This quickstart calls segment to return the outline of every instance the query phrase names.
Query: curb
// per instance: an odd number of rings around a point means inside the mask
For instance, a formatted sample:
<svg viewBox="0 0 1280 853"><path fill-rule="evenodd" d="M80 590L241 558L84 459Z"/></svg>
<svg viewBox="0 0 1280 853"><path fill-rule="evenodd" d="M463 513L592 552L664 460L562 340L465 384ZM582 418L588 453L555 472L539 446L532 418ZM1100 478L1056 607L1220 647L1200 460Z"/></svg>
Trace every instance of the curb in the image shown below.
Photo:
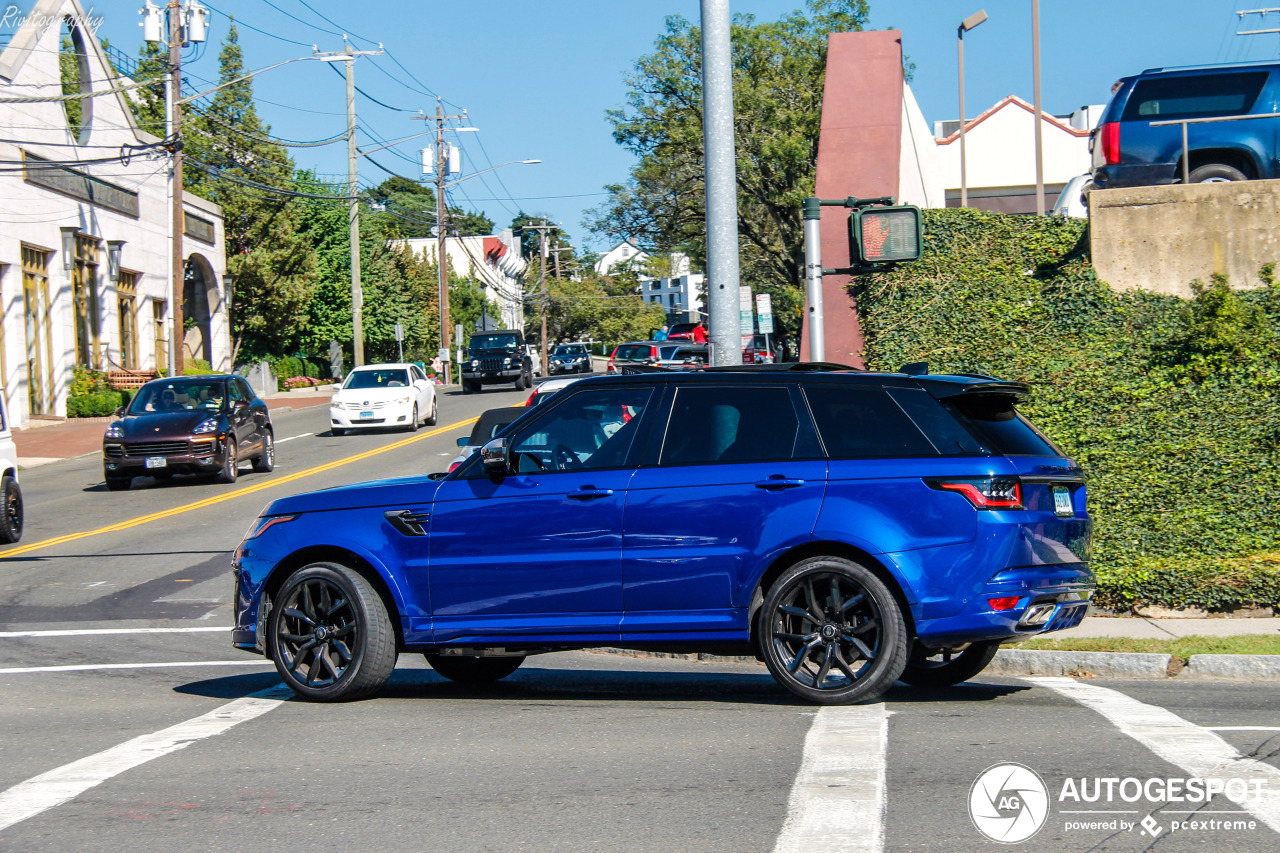
<svg viewBox="0 0 1280 853"><path fill-rule="evenodd" d="M1280 655L1193 655L1185 668L1169 654L1001 649L982 674L1000 676L1055 676L1150 680L1177 678L1188 680L1280 681ZM692 661L763 664L752 656L729 656L706 653L683 653L657 652L609 647L585 649L592 653L611 654L640 658L673 659Z"/></svg>

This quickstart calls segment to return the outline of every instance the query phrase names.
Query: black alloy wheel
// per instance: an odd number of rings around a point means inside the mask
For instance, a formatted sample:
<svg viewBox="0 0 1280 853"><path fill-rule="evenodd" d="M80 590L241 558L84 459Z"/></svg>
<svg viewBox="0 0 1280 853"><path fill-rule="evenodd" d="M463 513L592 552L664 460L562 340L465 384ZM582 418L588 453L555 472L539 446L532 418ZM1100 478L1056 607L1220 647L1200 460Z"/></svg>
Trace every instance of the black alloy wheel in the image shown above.
<svg viewBox="0 0 1280 853"><path fill-rule="evenodd" d="M771 674L787 691L816 704L846 704L875 698L897 680L906 663L908 644L905 625L898 603L885 583L865 566L837 556L808 558L784 572L767 592L759 618L761 650Z"/></svg>
<svg viewBox="0 0 1280 853"><path fill-rule="evenodd" d="M393 672L397 655L395 633L383 602L370 583L357 572L341 564L316 563L294 572L286 581L271 612L267 640L267 651L281 677L298 696L317 701L354 700L377 691Z"/></svg>
<svg viewBox="0 0 1280 853"><path fill-rule="evenodd" d="M261 454L254 458L252 465L255 472L264 473L269 473L274 469L275 459L275 453L274 442L272 433L269 430L263 433L263 450Z"/></svg>
<svg viewBox="0 0 1280 853"><path fill-rule="evenodd" d="M965 644L937 649L929 649L918 645L914 648L906 666L899 678L904 683L918 687L934 688L951 686L969 680L977 675L992 661L1000 646L998 640Z"/></svg>
<svg viewBox="0 0 1280 853"><path fill-rule="evenodd" d="M525 656L500 656L492 657L425 654L426 660L437 673L450 680L461 683L486 683L496 681L514 673L525 660Z"/></svg>
<svg viewBox="0 0 1280 853"><path fill-rule="evenodd" d="M105 475L105 481L108 489L112 491L121 491L130 489L132 482L132 477L124 476L119 476Z"/></svg>
<svg viewBox="0 0 1280 853"><path fill-rule="evenodd" d="M231 484L236 482L238 475L238 450L235 440L229 437L226 441L224 447L224 458L217 479L222 483Z"/></svg>
<svg viewBox="0 0 1280 853"><path fill-rule="evenodd" d="M24 518L22 494L18 482L10 475L6 474L0 481L0 543L9 544L18 542L22 535Z"/></svg>

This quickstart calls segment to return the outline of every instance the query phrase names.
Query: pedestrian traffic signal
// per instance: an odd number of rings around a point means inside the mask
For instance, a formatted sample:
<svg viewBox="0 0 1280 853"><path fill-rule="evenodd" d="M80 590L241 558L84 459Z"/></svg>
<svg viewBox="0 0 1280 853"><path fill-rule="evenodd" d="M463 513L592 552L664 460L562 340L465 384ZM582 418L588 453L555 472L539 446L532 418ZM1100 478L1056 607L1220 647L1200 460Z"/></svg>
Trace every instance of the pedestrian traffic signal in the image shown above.
<svg viewBox="0 0 1280 853"><path fill-rule="evenodd" d="M910 205L869 207L852 210L849 219L852 241L856 249L858 262L865 264L883 263L918 260L921 256L922 232L920 208Z"/></svg>

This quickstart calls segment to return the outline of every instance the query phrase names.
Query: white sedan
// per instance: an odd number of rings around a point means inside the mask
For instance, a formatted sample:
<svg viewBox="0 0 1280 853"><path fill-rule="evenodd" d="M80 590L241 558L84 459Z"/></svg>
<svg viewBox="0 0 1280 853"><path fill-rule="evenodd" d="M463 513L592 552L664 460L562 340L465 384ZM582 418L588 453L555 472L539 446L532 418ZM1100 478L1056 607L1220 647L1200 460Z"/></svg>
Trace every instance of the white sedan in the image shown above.
<svg viewBox="0 0 1280 853"><path fill-rule="evenodd" d="M368 365L352 370L332 399L329 411L332 435L339 436L352 429L397 427L413 431L421 424L434 425L437 419L437 404L435 387L418 365L399 363Z"/></svg>

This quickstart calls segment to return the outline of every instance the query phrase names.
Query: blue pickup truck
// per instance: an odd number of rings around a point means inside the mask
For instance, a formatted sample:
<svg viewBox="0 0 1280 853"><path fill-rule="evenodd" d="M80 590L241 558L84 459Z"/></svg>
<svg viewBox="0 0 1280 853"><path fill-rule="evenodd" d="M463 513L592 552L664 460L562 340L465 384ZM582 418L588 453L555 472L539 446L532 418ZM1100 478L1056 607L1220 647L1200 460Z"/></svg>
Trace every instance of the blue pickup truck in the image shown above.
<svg viewBox="0 0 1280 853"><path fill-rule="evenodd" d="M1189 183L1280 178L1280 161L1277 156L1280 91L1280 62L1259 62L1172 68L1155 68L1120 80L1112 87L1113 95L1091 140L1093 180L1097 188L1106 188L1181 183L1184 157L1188 158ZM1183 149L1182 130L1178 124L1152 127L1153 122L1188 120L1186 153Z"/></svg>

